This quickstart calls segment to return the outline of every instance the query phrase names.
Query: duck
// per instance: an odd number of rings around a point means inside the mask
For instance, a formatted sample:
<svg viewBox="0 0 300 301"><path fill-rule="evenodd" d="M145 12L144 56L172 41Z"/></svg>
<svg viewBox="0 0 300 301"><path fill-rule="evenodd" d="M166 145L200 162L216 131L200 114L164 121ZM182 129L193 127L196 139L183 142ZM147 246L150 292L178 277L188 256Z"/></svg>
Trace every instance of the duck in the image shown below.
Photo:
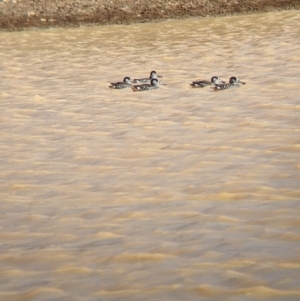
<svg viewBox="0 0 300 301"><path fill-rule="evenodd" d="M151 82L150 84L146 84L136 85L131 86L132 90L136 92L137 91L153 90L158 88L159 82L157 78L153 78L152 80L151 78Z"/></svg>
<svg viewBox="0 0 300 301"><path fill-rule="evenodd" d="M245 85L246 83L241 81L241 80L234 76L233 76L229 78L229 83L215 84L215 86L211 88L213 88L215 90L223 90L233 88L239 88L240 84L241 84Z"/></svg>
<svg viewBox="0 0 300 301"><path fill-rule="evenodd" d="M124 76L123 82L119 82L111 83L111 86L110 84L109 88L114 89L121 89L126 88L131 86L131 81L130 77L126 76L125 78Z"/></svg>
<svg viewBox="0 0 300 301"><path fill-rule="evenodd" d="M147 78L134 79L133 78L132 83L144 83L151 82L152 79L162 78L162 76L158 75L157 76L157 72L153 70L153 71L150 72L150 76Z"/></svg>
<svg viewBox="0 0 300 301"><path fill-rule="evenodd" d="M211 81L206 80L194 81L189 85L194 88L202 88L208 86L215 86L217 84L221 84L226 83L219 78L220 77L214 76L211 79Z"/></svg>

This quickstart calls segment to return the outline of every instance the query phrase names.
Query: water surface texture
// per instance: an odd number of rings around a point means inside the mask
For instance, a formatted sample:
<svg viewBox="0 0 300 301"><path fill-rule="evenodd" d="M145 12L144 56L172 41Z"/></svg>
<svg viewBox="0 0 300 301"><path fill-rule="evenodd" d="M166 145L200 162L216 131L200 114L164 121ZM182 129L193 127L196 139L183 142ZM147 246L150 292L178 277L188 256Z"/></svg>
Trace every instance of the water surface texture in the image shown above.
<svg viewBox="0 0 300 301"><path fill-rule="evenodd" d="M299 210L300 188L300 11L290 11L243 16L181 20L150 24L41 30L0 34L1 73L0 90L0 207L0 299L4 301L97 301L101 300L146 301L152 300L169 301L219 300L225 301L300 300L300 217ZM134 92L130 89L114 90L108 88L109 82L122 80L125 75L134 78L147 76L152 69L161 74L164 85L153 91ZM193 89L188 84L195 79L210 79L215 74L227 81L233 74L247 83L242 88L216 92L209 88Z"/></svg>

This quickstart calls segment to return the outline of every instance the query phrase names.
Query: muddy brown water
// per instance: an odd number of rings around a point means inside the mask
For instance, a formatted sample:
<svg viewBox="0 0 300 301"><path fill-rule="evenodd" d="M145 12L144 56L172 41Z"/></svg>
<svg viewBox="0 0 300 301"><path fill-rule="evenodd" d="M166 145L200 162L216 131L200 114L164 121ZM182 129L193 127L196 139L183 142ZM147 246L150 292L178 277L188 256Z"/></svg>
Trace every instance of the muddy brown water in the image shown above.
<svg viewBox="0 0 300 301"><path fill-rule="evenodd" d="M300 188L300 58L299 10L243 16L165 21L161 23L64 29L36 30L24 32L0 33L1 72L0 91L0 161L0 203L1 209L0 232L0 299L5 301L26 300L42 301L157 300L220 300L224 301L283 300L300 300L300 219L299 210ZM154 91L134 92L130 89L114 90L108 88L109 82L122 80L124 76L139 77L147 76L152 69L163 76L163 85ZM195 79L210 79L215 74L226 80L235 75L247 83L240 88L216 92L209 88L193 89L188 86Z"/></svg>

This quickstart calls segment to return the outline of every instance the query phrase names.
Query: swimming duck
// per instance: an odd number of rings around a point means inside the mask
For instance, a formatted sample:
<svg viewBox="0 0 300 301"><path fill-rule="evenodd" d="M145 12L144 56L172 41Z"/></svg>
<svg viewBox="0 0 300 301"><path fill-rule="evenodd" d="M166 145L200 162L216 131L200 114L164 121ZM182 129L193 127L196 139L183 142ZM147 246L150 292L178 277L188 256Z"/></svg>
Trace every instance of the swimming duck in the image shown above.
<svg viewBox="0 0 300 301"><path fill-rule="evenodd" d="M212 88L215 90L223 90L233 88L238 88L240 83L244 85L247 83L240 81L237 77L233 76L231 78L230 76L229 83L217 84Z"/></svg>
<svg viewBox="0 0 300 301"><path fill-rule="evenodd" d="M159 84L159 83L158 79L154 78L152 79L151 80L151 84L144 84L131 86L131 87L135 92L138 91L150 90L157 89Z"/></svg>
<svg viewBox="0 0 300 301"><path fill-rule="evenodd" d="M126 88L131 86L130 79L130 77L124 77L123 82L110 83L112 84L109 87L113 89L121 89Z"/></svg>
<svg viewBox="0 0 300 301"><path fill-rule="evenodd" d="M213 86L217 84L221 84L226 83L220 79L216 76L213 76L211 79L211 81L203 80L197 81L193 81L190 85L194 88L200 88L198 87L202 88L206 86L210 86L214 85Z"/></svg>
<svg viewBox="0 0 300 301"><path fill-rule="evenodd" d="M150 81L152 80L150 79L162 78L162 76L158 75L157 75L156 71L151 71L150 74L149 78L145 78L135 79L132 80L132 83L146 83Z"/></svg>

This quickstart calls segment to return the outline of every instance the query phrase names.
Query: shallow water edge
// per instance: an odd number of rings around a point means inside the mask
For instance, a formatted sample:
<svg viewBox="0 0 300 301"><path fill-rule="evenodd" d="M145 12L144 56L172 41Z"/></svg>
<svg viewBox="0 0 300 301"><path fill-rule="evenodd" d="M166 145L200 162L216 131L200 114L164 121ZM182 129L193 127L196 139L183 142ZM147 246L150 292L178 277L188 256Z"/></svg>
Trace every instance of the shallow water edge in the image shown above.
<svg viewBox="0 0 300 301"><path fill-rule="evenodd" d="M151 22L169 19L181 19L191 17L206 17L266 12L282 10L300 9L300 2L293 0L268 0L264 1L252 0L248 1L244 0L236 0L232 1L220 0L212 0L172 1L154 0L150 2L146 0L134 1L125 0L104 1L106 0L91 1L87 0L83 1L67 0L50 1L42 0L38 2L29 0L17 1L12 1L4 0L4 2L0 2L0 31L12 31L36 28L71 27L77 27L85 25L103 25L140 23Z"/></svg>

